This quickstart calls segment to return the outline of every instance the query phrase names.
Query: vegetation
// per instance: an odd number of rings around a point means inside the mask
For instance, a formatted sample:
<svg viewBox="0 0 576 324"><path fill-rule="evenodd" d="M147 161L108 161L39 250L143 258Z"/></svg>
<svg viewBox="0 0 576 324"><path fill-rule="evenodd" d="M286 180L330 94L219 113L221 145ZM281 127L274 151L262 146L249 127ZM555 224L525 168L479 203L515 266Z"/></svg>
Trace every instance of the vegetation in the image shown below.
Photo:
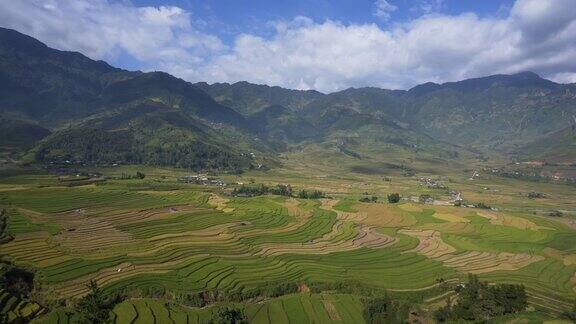
<svg viewBox="0 0 576 324"><path fill-rule="evenodd" d="M529 194L526 196L531 199L538 199L545 198L545 195L543 193L539 192L533 192L535 191L527 193Z"/></svg>
<svg viewBox="0 0 576 324"><path fill-rule="evenodd" d="M548 213L549 216L554 217L562 217L563 215L563 213L562 212L557 210L553 210Z"/></svg>
<svg viewBox="0 0 576 324"><path fill-rule="evenodd" d="M75 307L76 312L80 315L81 321L87 323L104 323L108 322L110 312L118 301L117 298L107 298L102 290L95 281L90 281L87 286L89 290L88 294L78 301Z"/></svg>
<svg viewBox="0 0 576 324"><path fill-rule="evenodd" d="M570 185L574 172L571 132L554 133L574 111L566 93L573 93L573 85L559 85L530 74L489 77L441 85L427 84L408 91L390 91L374 88L348 89L331 95L247 84L194 85L166 74L123 71L74 53L54 51L34 39L0 28L0 114L15 134L30 133L20 141L12 135L0 144L0 206L5 209L0 218L1 255L4 261L0 291L0 322L70 323L112 321L116 323L203 323L213 321L264 323L397 322L443 320L450 321L539 322L573 314L576 233L573 227L576 187ZM545 151L558 162L531 161L528 146L544 134L551 135L546 144L562 139ZM436 201L425 205L401 200L401 195ZM463 202L478 209L453 207L464 197L478 204ZM204 170L211 178L193 177L188 169ZM422 185L423 178L450 185ZM460 280L467 272L475 275L460 287ZM515 150L527 161L514 159L507 152ZM225 184L251 183L230 188Z"/></svg>
<svg viewBox="0 0 576 324"><path fill-rule="evenodd" d="M387 296L376 298L368 300L366 303L363 314L364 318L367 323L402 323L407 321L410 305L405 302L395 300Z"/></svg>
<svg viewBox="0 0 576 324"><path fill-rule="evenodd" d="M359 199L360 202L375 203L378 201L378 197L373 195L371 196L364 196Z"/></svg>
<svg viewBox="0 0 576 324"><path fill-rule="evenodd" d="M326 196L325 195L322 191L316 190L311 190L301 189L298 194L298 198L307 199L318 199L323 198Z"/></svg>
<svg viewBox="0 0 576 324"><path fill-rule="evenodd" d="M242 310L238 308L224 308L220 310L219 309L216 319L212 321L216 324L247 324L248 322L246 317Z"/></svg>
<svg viewBox="0 0 576 324"><path fill-rule="evenodd" d="M292 187L289 185L279 184L275 187L270 187L263 184L258 185L242 185L234 189L232 193L235 196L259 196L267 194L279 195L283 196L292 197L293 193Z"/></svg>
<svg viewBox="0 0 576 324"><path fill-rule="evenodd" d="M398 203L400 200L400 195L397 193L390 193L392 194L388 194L387 198L389 203L393 203L391 204Z"/></svg>
<svg viewBox="0 0 576 324"><path fill-rule="evenodd" d="M8 232L7 228L8 222L8 213L6 209L2 209L1 211L0 209L0 244L8 242L12 240L13 236L9 233Z"/></svg>
<svg viewBox="0 0 576 324"><path fill-rule="evenodd" d="M457 302L453 305L449 302L447 306L442 307L435 312L434 316L437 321L442 322L461 319L472 321L488 321L498 316L520 312L526 309L527 305L527 294L523 285L514 285L504 284L490 285L486 282L480 281L477 276L469 274L467 283L457 288L458 296Z"/></svg>
<svg viewBox="0 0 576 324"><path fill-rule="evenodd" d="M568 311L564 311L562 314L563 317L571 321L576 322L576 304L573 309Z"/></svg>
<svg viewBox="0 0 576 324"><path fill-rule="evenodd" d="M476 208L483 209L491 209L492 207L483 202L477 202L479 203L474 203L474 207Z"/></svg>
<svg viewBox="0 0 576 324"><path fill-rule="evenodd" d="M9 293L14 296L21 298L28 298L33 290L34 273L22 268L17 267L12 264L5 261L1 261L0 264L0 289Z"/></svg>

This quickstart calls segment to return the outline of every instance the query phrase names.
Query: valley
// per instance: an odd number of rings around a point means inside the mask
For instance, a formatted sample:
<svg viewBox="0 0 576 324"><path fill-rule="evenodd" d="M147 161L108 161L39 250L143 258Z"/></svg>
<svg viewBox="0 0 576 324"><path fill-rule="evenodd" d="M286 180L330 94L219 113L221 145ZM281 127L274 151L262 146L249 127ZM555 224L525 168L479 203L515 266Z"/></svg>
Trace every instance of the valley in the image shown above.
<svg viewBox="0 0 576 324"><path fill-rule="evenodd" d="M407 90L352 88L328 94L247 83L190 83L162 72L125 71L76 53L55 50L26 35L0 28L0 192L1 320L11 323L77 323L96 313L114 323L206 323L237 315L251 323L367 323L382 316L391 322L432 323L463 307L469 287L506 298L493 298L503 305L483 304L485 313L450 318L454 321L489 320L496 323L570 322L576 298L576 145L575 137L576 85L555 83L530 72L443 83L426 83ZM521 306L508 307L513 299Z"/></svg>

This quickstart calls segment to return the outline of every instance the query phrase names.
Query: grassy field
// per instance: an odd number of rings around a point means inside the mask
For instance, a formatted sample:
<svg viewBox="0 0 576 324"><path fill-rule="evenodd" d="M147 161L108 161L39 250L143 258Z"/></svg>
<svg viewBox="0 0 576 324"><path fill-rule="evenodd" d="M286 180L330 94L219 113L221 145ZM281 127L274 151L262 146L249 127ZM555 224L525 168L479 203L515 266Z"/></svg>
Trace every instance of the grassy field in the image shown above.
<svg viewBox="0 0 576 324"><path fill-rule="evenodd" d="M576 297L576 188L559 184L504 179L485 173L470 181L470 171L422 174L405 176L395 169L370 174L341 171L359 162L345 160L338 167L309 162L299 151L287 156L284 168L221 176L228 183L291 184L294 188L319 189L329 196L319 201L269 195L249 198L228 196L231 188L180 183L176 179L187 171L133 166L97 170L109 177L107 181L73 186L53 175L41 173L6 173L0 180L0 205L8 211L8 230L15 239L0 246L2 256L17 265L34 269L39 288L36 298L48 304L62 298L73 300L87 294L87 282L94 280L108 292L123 292L130 298L113 309L115 323L199 323L209 319L220 305L199 309L182 306L169 297L210 290L246 292L265 286L283 283L307 284L320 283L357 282L370 289L409 296L427 312L438 306L433 300L447 292L438 288L438 279L459 283L470 272L493 282L517 283L527 286L532 310L522 316L528 318L550 319L571 308ZM362 323L362 299L361 295L325 292L320 294L300 293L239 304L252 323L295 323ZM16 318L17 312L42 316L39 320L51 323L69 323L68 312L53 306L46 311L39 305L2 297L2 312ZM448 189L431 189L421 184L420 176L437 178L471 202L483 202L495 208L487 209L447 206ZM409 200L423 194L431 195L439 204L423 204ZM146 179L118 179L119 174L144 171ZM404 199L398 204L386 203L386 194L398 191ZM364 195L378 196L376 203L362 203L357 200ZM525 196L532 191L544 192L545 199L529 199ZM549 210L563 210L564 217L547 217Z"/></svg>

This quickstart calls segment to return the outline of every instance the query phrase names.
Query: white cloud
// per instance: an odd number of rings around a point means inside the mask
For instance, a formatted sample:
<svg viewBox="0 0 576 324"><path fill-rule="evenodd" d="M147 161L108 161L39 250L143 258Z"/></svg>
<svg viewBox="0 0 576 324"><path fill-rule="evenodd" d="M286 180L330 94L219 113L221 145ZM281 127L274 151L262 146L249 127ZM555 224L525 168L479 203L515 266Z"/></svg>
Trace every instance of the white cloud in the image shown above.
<svg viewBox="0 0 576 324"><path fill-rule="evenodd" d="M151 66L177 60L203 61L201 54L207 53L214 54L225 48L218 38L200 33L194 30L190 23L190 14L178 7L171 6L149 7L135 7L127 2L100 0L30 0L22 1L0 0L0 25L18 30L41 40L51 46L61 49L79 51L95 59L112 59L122 51Z"/></svg>
<svg viewBox="0 0 576 324"><path fill-rule="evenodd" d="M393 5L386 0L376 0L374 4L375 8L375 10L374 15L380 18L385 21L389 20L391 17L391 13L397 10L397 7Z"/></svg>
<svg viewBox="0 0 576 324"><path fill-rule="evenodd" d="M153 7L137 8L125 2L109 2L105 0L40 0L18 1L0 0L0 24L29 34L57 48L80 51L94 58L109 58L124 52L142 61L145 68L163 70L192 81L229 82L244 80L294 88L312 88L324 91L333 91L352 86L377 86L391 88L405 88L428 81L443 82L498 73L510 73L531 70L557 81L573 82L576 74L576 12L573 8L574 0L517 0L505 15L485 18L469 13L454 16L434 13L384 28L374 24L345 24L330 20L319 23L305 17L298 17L290 21L270 22L274 29L273 36L265 38L250 34L239 34L232 44L224 45L218 37L204 33L194 28L191 22L192 14L177 7Z"/></svg>
<svg viewBox="0 0 576 324"><path fill-rule="evenodd" d="M422 0L418 5L412 8L411 7L411 11L417 12L421 12L427 14L429 14L435 12L440 11L443 7L444 0Z"/></svg>

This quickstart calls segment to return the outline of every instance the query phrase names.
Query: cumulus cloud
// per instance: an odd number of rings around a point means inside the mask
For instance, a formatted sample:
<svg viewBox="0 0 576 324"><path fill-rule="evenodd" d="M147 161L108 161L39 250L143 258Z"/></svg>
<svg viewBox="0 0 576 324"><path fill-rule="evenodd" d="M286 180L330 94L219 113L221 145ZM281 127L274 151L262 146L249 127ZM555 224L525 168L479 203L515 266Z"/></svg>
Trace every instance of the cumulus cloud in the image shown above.
<svg viewBox="0 0 576 324"><path fill-rule="evenodd" d="M391 4L391 3L386 0L378 0L374 3L375 9L374 15L380 18L385 21L390 19L391 17L391 13L397 10L397 7Z"/></svg>
<svg viewBox="0 0 576 324"><path fill-rule="evenodd" d="M482 18L473 13L456 15L429 14L385 29L375 24L355 24L347 25L334 21L329 21L282 28L271 40L249 35L240 35L228 54L213 58L212 64L203 68L204 75L215 80L235 80L246 79L260 83L270 83L290 87L319 89L325 91L332 91L353 86L377 86L391 88L406 88L428 81L443 82L498 73L512 73L531 70L558 81L572 81L576 75L576 11L572 10L573 0L518 0L505 18Z"/></svg>
<svg viewBox="0 0 576 324"><path fill-rule="evenodd" d="M46 42L50 46L65 50L79 51L95 59L111 59L124 52L139 60L152 66L166 62L180 61L201 62L204 54L214 54L225 48L221 41L216 37L199 33L190 25L190 14L179 7L171 6L149 7L136 7L126 2L112 2L105 0L30 0L22 1L0 0L0 24L4 27L13 28Z"/></svg>
<svg viewBox="0 0 576 324"><path fill-rule="evenodd" d="M231 44L224 45L218 37L198 31L193 25L194 15L177 7L135 7L125 2L111 2L104 0L42 0L16 1L0 0L0 24L22 31L61 49L78 50L94 58L109 58L124 52L141 61L146 68L163 70L192 81L229 82L244 80L293 88L316 89L327 92L354 86L377 86L389 88L406 88L428 81L443 82L498 73L512 73L531 70L560 82L574 82L576 78L576 12L573 8L573 0L517 0L505 15L496 17L480 17L473 13L454 15L429 13L408 21L383 27L376 24L346 24L331 20L316 22L303 16L289 21L271 22L275 30L269 38L250 34L239 34ZM435 0L429 3L442 3Z"/></svg>

